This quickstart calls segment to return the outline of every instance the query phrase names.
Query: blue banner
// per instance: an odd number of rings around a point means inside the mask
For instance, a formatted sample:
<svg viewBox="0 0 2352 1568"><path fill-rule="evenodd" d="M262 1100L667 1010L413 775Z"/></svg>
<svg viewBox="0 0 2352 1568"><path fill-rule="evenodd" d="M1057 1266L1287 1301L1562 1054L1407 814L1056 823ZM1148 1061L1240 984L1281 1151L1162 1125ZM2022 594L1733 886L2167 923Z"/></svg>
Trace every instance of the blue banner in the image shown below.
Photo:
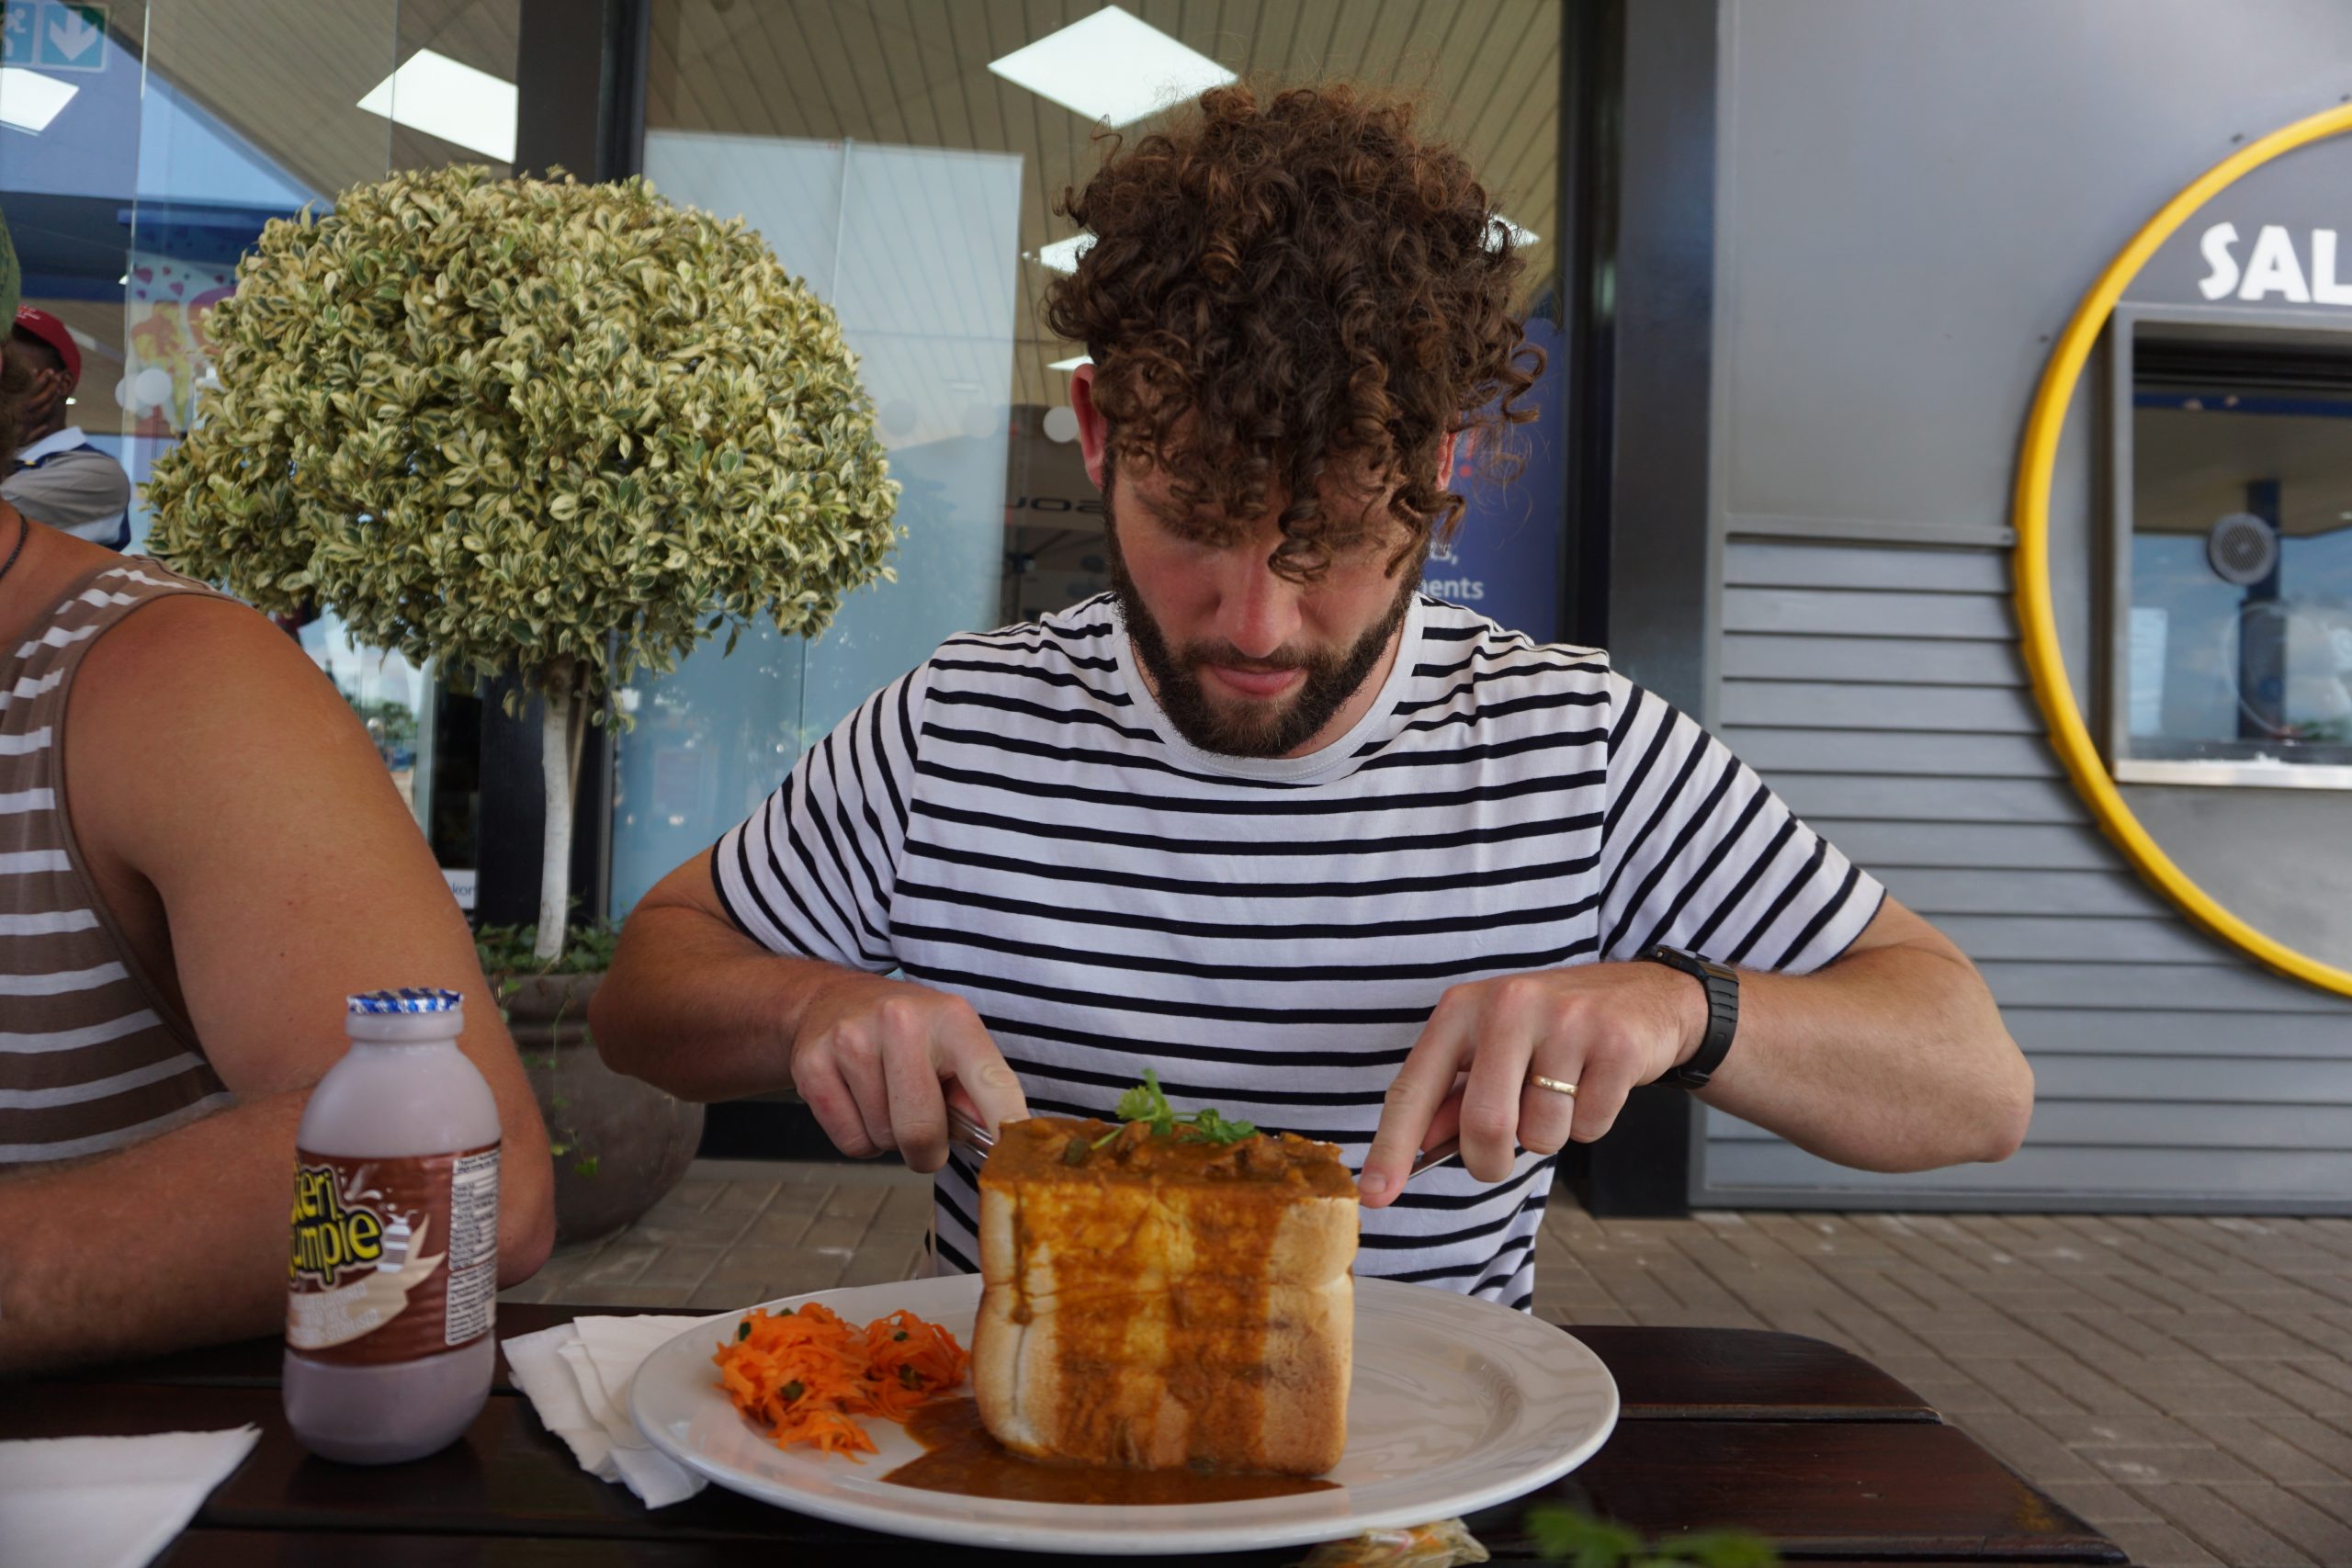
<svg viewBox="0 0 2352 1568"><path fill-rule="evenodd" d="M1544 372L1521 404L1540 411L1535 422L1512 428L1505 437L1510 450L1524 459L1516 475L1502 484L1486 477L1480 453L1458 449L1450 487L1469 502L1453 545L1434 547L1424 570L1423 589L1436 597L1465 606L1544 643L1559 637L1566 474L1563 389L1565 364L1559 326L1541 317L1527 322L1527 339L1546 355Z"/></svg>

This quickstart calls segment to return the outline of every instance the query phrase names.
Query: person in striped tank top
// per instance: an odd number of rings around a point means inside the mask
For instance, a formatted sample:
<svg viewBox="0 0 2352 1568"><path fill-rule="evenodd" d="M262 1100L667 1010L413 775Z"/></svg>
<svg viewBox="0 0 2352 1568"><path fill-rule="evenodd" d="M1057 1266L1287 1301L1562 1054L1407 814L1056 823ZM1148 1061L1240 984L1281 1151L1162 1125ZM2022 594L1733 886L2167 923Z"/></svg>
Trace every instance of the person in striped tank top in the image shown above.
<svg viewBox="0 0 2352 1568"><path fill-rule="evenodd" d="M409 984L450 987L467 994L467 1051L495 1091L504 1133L500 1249L503 1281L533 1273L552 1244L552 1173L536 1103L444 879L355 716L322 672L260 615L184 577L33 523L0 502L0 1373L265 1334L282 1325L296 1127L308 1090L342 1055L346 995ZM23 363L0 351L0 452L14 451L14 412L31 377ZM0 321L15 313L17 265L0 223Z"/></svg>
<svg viewBox="0 0 2352 1568"><path fill-rule="evenodd" d="M1886 1169L2006 1157L2031 1113L2031 1073L1966 957L1804 824L1724 746L1588 649L1544 645L1417 592L1423 558L1463 510L1446 486L1459 436L1494 441L1533 380L1511 296L1521 264L1491 198L1455 153L1416 134L1411 107L1342 88L1210 91L1171 126L1116 150L1068 213L1097 239L1048 299L1051 325L1090 351L1070 389L1088 472L1104 493L1112 593L1034 623L952 639L804 754L765 805L639 902L591 1018L608 1061L683 1095L709 1099L794 1086L844 1153L896 1151L934 1182L939 1260L974 1267L977 1164L945 1141L947 1094L994 1123L1032 1111L1110 1117L1122 1091L1154 1066L1171 1100L1336 1142L1363 1176L1362 1271L1532 1306L1535 1235L1558 1151L1606 1134L1633 1087L1666 1079L1830 1159ZM1414 1153L1459 1133L1463 1161L1405 1181Z"/></svg>

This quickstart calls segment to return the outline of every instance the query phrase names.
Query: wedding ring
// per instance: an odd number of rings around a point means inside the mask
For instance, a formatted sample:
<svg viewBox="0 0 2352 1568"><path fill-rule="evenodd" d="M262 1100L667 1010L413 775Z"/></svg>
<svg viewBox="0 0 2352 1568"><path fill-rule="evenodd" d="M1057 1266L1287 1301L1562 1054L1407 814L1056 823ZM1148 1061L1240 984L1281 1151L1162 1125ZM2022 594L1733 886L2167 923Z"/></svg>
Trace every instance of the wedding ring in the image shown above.
<svg viewBox="0 0 2352 1568"><path fill-rule="evenodd" d="M1538 1087L1574 1098L1577 1093L1577 1085L1537 1075L1531 1075L1531 1081Z"/></svg>

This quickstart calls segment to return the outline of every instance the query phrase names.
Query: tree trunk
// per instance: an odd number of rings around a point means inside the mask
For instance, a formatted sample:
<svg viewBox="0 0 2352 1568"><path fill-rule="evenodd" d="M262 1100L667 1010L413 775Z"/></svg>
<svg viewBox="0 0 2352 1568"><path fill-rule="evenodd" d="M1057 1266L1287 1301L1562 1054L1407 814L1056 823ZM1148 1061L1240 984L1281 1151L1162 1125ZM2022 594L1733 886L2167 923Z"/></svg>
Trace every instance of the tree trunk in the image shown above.
<svg viewBox="0 0 2352 1568"><path fill-rule="evenodd" d="M573 691L572 672L568 664L550 671L543 687L542 769L546 797L541 870L541 894L534 955L543 964L553 964L561 954L568 931L570 863L573 820L574 770L572 732L580 700Z"/></svg>

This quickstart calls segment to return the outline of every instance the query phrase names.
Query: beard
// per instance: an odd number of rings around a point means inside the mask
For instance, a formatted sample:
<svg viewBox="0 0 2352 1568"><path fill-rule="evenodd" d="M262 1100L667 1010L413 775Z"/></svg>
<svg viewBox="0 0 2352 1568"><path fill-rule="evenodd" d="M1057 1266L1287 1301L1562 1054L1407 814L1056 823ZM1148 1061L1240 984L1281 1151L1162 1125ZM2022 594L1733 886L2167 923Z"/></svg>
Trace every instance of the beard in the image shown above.
<svg viewBox="0 0 2352 1568"><path fill-rule="evenodd" d="M1405 618L1419 584L1419 570L1402 571L1398 592L1376 624L1348 648L1284 646L1263 659L1246 655L1227 641L1199 641L1175 649L1143 603L1118 547L1118 526L1105 485L1108 577L1125 630L1168 719L1184 739L1205 752L1240 758L1277 758L1291 754L1314 738L1371 678ZM1221 703L1211 698L1199 671L1209 663L1259 671L1300 670L1305 677L1283 697L1259 700L1238 698Z"/></svg>

